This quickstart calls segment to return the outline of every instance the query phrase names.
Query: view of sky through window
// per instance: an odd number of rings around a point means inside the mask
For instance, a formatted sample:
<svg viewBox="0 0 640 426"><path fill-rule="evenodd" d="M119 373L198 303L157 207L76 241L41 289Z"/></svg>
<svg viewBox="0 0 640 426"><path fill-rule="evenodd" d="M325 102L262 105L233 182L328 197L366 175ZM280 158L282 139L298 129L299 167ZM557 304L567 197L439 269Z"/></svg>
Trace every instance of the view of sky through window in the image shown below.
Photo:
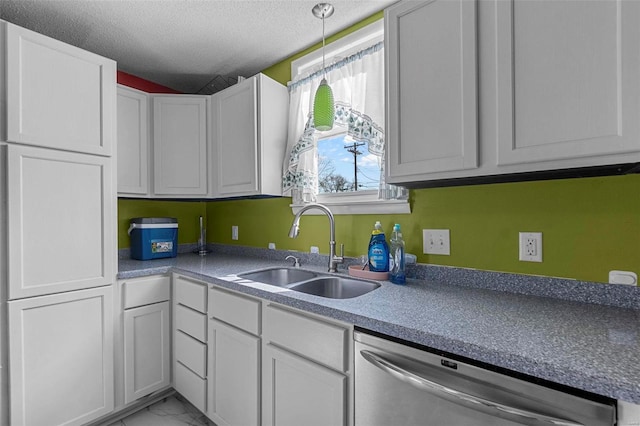
<svg viewBox="0 0 640 426"><path fill-rule="evenodd" d="M368 190L378 190L380 174L380 158L368 152L367 143L357 142L344 133L318 140L318 161L319 189L320 193L345 192ZM354 159L356 163L354 168ZM357 180L357 189L355 185Z"/></svg>

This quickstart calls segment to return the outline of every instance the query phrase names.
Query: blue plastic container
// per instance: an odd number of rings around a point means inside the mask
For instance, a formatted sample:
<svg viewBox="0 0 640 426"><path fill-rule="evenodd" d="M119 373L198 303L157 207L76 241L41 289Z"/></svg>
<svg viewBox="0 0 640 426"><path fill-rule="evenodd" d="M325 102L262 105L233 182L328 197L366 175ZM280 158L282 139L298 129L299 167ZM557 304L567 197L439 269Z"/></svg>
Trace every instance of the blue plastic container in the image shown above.
<svg viewBox="0 0 640 426"><path fill-rule="evenodd" d="M177 256L177 247L178 223L176 218L131 218L128 232L130 236L130 253L132 259L141 260L148 260L160 258L168 258Z"/></svg>

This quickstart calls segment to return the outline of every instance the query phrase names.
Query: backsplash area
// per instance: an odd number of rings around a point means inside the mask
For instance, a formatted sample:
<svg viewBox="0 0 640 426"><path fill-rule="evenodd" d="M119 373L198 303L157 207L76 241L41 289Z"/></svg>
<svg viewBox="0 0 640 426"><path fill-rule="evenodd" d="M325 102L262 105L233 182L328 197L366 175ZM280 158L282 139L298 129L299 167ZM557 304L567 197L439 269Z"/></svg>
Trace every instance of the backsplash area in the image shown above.
<svg viewBox="0 0 640 426"><path fill-rule="evenodd" d="M336 215L336 238L338 244L344 243L346 255L356 257L366 253L371 230L376 220L380 220L388 236L394 223L401 223L408 253L417 254L419 263L575 279L583 281L607 282L609 270L625 270L640 273L640 195L640 175L616 176L410 190L411 215ZM129 247L126 231L130 217L147 216L171 216L179 219L179 243L193 243L197 241L197 220L200 215L206 216L208 242L265 248L273 242L278 249L308 252L311 246L318 246L321 253L328 253L329 228L326 216L304 216L300 223L300 236L296 239L287 238L293 216L290 207L290 198L197 202L179 201L119 200L119 248ZM450 229L451 256L422 254L422 232L425 228ZM543 263L518 261L518 232L543 232ZM231 226L238 226L238 240L232 240Z"/></svg>

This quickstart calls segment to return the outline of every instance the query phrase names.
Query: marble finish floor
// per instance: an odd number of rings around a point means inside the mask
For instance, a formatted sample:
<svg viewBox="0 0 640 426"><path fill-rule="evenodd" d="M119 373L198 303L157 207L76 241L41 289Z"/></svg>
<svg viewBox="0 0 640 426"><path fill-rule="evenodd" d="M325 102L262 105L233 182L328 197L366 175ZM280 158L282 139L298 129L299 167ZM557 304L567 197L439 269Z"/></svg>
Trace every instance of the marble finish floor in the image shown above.
<svg viewBox="0 0 640 426"><path fill-rule="evenodd" d="M177 394L167 398L137 412L119 421L110 424L109 426L216 426L211 422L203 414L180 396Z"/></svg>

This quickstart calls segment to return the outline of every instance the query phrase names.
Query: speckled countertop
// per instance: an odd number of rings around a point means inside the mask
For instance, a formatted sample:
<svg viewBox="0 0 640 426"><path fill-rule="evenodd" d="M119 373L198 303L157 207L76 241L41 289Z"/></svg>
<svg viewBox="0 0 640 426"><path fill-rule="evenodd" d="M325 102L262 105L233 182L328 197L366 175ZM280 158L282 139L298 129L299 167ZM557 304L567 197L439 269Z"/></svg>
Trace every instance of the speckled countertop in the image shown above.
<svg viewBox="0 0 640 426"><path fill-rule="evenodd" d="M634 299L630 307L613 306L481 288L433 279L409 279L406 286L398 286L386 281L375 291L356 298L340 300L322 298L236 278L235 274L268 267L290 266L279 252L268 258L215 253L204 257L192 254L181 254L177 258L146 261L120 259L118 278L123 279L173 271L223 287L343 321L370 330L593 393L640 404L640 310L637 306L637 289L625 289L624 298ZM325 272L325 267L308 263L303 259L303 268ZM501 274L495 279L504 283L510 276L522 280L522 275ZM594 285L595 293L599 288L612 286ZM590 288L588 282L580 288ZM591 295L580 296L589 300Z"/></svg>

